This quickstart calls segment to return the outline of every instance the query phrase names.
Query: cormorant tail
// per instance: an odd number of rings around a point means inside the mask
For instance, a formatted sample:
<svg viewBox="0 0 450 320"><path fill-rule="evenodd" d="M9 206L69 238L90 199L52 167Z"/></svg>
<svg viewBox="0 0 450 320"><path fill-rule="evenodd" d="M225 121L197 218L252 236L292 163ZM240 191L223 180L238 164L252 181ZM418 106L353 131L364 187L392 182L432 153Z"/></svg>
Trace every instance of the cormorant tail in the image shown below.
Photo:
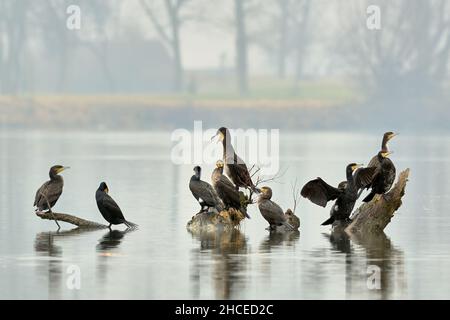
<svg viewBox="0 0 450 320"><path fill-rule="evenodd" d="M129 228L133 228L134 229L138 227L138 225L129 221L125 220L124 221L123 223Z"/></svg>
<svg viewBox="0 0 450 320"><path fill-rule="evenodd" d="M335 220L335 219L332 215L331 217L321 224L322 225L328 225L332 224Z"/></svg>
<svg viewBox="0 0 450 320"><path fill-rule="evenodd" d="M370 202L374 197L376 193L372 191L372 192L367 195L363 200L363 202Z"/></svg>

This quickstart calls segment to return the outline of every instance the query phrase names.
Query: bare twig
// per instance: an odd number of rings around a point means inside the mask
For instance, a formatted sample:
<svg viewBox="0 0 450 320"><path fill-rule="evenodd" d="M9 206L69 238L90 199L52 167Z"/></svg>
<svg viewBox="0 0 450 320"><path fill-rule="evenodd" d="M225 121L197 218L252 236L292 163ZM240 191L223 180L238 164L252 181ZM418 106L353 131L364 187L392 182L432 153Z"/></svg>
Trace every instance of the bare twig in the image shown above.
<svg viewBox="0 0 450 320"><path fill-rule="evenodd" d="M297 177L292 185L293 204L293 212L294 214L297 206L298 200L300 198L300 194L298 186L297 187L298 183Z"/></svg>

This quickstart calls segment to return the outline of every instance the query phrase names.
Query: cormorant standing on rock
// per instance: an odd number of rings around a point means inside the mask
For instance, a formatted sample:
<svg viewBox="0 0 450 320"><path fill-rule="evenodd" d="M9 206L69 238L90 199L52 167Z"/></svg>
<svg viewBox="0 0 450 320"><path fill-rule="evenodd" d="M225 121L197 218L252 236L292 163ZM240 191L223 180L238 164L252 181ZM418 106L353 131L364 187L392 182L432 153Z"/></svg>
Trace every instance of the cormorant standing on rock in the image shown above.
<svg viewBox="0 0 450 320"><path fill-rule="evenodd" d="M217 136L219 137L219 141L221 141L223 146L223 157L224 167L226 175L230 177L231 180L235 185L237 189L240 187L249 188L258 193L258 191L254 185L247 167L245 163L236 153L231 143L231 136L229 130L224 127L220 127L213 138Z"/></svg>
<svg viewBox="0 0 450 320"><path fill-rule="evenodd" d="M223 161L219 160L216 163L216 167L213 172L211 177L212 185L214 189L225 205L225 206L233 208L239 210L244 213L247 218L250 218L245 209L241 207L240 196L239 191L235 189L235 187L231 181L223 174L223 169L224 165Z"/></svg>
<svg viewBox="0 0 450 320"><path fill-rule="evenodd" d="M293 226L288 223L288 220L281 207L277 204L271 200L272 196L272 191L270 187L265 186L260 189L260 194L257 201L258 207L261 214L264 218L270 225L270 230L274 230L278 226L284 225L290 230L295 230Z"/></svg>
<svg viewBox="0 0 450 320"><path fill-rule="evenodd" d="M201 207L199 213L204 211L211 207L215 209L220 212L224 209L224 206L218 195L210 184L206 182L201 180L201 167L197 166L193 168L194 174L190 180L189 187L194 197L199 203Z"/></svg>

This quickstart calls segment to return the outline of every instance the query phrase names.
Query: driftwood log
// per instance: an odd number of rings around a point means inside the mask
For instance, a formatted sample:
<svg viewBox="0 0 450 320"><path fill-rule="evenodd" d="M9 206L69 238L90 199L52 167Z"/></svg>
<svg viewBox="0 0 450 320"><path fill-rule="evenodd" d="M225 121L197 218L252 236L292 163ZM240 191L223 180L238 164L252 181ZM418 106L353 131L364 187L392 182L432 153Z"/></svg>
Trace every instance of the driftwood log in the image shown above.
<svg viewBox="0 0 450 320"><path fill-rule="evenodd" d="M398 210L402 203L402 198L405 193L406 184L409 176L410 170L406 169L399 174L397 181L393 188L387 193L384 195L376 195L373 200L368 203L364 203L352 214L352 222L344 227L345 232L350 235L360 234L361 235L371 235L383 233L383 231L389 223L397 210Z"/></svg>
<svg viewBox="0 0 450 320"><path fill-rule="evenodd" d="M83 228L100 229L108 228L108 226L95 222L83 219L73 215L63 213L59 213L53 212L54 213L37 211L36 215L42 219L51 220L55 220L64 222L72 224L78 226L79 228Z"/></svg>

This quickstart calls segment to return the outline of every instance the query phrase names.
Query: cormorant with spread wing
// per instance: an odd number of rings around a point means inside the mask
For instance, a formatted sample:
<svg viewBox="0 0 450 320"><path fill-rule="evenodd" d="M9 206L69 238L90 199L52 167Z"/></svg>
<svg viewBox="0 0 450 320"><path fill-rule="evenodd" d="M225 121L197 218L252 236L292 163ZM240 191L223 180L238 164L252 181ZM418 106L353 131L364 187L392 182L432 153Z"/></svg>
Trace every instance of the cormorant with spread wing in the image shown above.
<svg viewBox="0 0 450 320"><path fill-rule="evenodd" d="M319 178L310 181L304 185L301 191L301 195L316 204L325 207L329 200L336 200L330 212L330 218L321 225L328 225L338 220L348 221L351 213L358 198L358 190L365 187L372 182L373 176L375 172L376 168L361 168L363 165L352 163L346 167L346 171L347 185L341 182L339 188L332 187L319 177Z"/></svg>

